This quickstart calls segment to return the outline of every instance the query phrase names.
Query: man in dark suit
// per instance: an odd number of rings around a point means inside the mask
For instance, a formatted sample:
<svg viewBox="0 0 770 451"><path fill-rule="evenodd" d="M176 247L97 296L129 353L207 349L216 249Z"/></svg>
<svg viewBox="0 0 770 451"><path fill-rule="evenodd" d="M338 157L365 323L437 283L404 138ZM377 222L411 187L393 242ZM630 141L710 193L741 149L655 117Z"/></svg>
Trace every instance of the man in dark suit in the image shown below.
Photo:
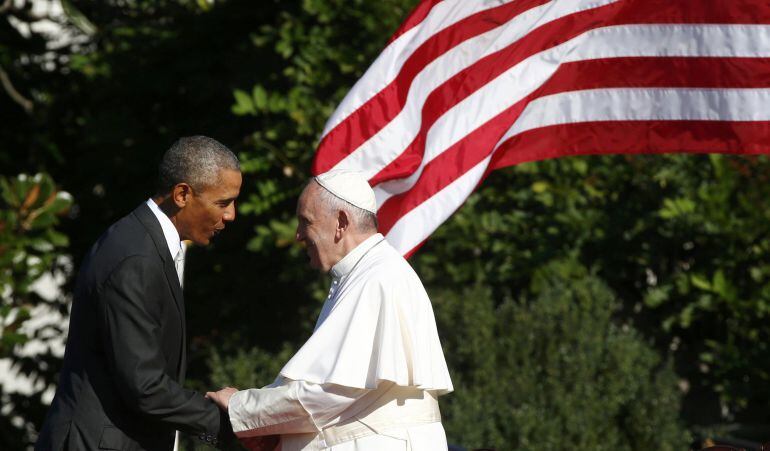
<svg viewBox="0 0 770 451"><path fill-rule="evenodd" d="M180 256L184 255L180 240L188 240L204 246L235 217L235 200L239 193L242 180L238 160L225 146L210 138L197 136L179 139L165 154L159 168L159 187L156 195L110 227L92 247L79 272L72 308L68 340L58 388L36 446L36 450L170 450L174 447L176 431L195 434L213 446L232 433L228 418L209 400L199 393L183 388L186 361L185 312L181 285Z"/></svg>

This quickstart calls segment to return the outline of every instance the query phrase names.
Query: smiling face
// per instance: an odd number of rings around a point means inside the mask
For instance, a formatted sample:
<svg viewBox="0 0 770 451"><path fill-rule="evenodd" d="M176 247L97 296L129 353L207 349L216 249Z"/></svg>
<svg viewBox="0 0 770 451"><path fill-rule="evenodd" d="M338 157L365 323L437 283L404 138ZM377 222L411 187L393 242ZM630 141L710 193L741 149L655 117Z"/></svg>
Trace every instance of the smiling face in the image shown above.
<svg viewBox="0 0 770 451"><path fill-rule="evenodd" d="M199 245L207 245L213 237L225 228L226 223L233 221L235 217L235 201L239 194L242 181L242 177L240 171L228 169L219 170L218 182L199 191L195 191L188 184L182 183L175 186L173 192L174 201L180 209L176 215L176 225L182 240L189 240Z"/></svg>
<svg viewBox="0 0 770 451"><path fill-rule="evenodd" d="M328 272L343 256L339 243L341 236L338 217L333 212L326 208L318 200L319 189L323 189L315 182L311 182L305 189L299 199L297 209L298 224L296 234L296 240L304 244L309 258L311 267L318 269L323 272Z"/></svg>

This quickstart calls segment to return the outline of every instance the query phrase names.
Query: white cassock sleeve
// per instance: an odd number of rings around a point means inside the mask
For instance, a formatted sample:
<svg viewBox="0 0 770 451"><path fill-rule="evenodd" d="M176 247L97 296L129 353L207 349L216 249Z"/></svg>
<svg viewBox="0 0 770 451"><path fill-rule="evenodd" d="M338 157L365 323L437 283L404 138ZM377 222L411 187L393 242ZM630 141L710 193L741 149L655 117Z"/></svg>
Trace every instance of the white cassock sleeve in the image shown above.
<svg viewBox="0 0 770 451"><path fill-rule="evenodd" d="M230 419L234 432L250 431L251 435L275 435L318 432L322 429L338 422L342 412L371 390L340 386L335 384L316 384L303 381L289 381L288 383L274 387L269 386L261 389L252 389L237 391L230 399L228 407Z"/></svg>

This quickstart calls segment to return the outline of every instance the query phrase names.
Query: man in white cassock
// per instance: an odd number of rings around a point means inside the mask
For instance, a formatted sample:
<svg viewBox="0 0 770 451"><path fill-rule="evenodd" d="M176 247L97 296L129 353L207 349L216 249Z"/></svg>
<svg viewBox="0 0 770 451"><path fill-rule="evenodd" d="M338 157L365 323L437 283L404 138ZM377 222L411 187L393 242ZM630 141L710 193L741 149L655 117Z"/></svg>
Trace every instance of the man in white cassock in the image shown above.
<svg viewBox="0 0 770 451"><path fill-rule="evenodd" d="M273 449L258 437L281 436L277 449L284 451L307 450L327 450L340 451L447 450L447 444L436 398L453 390L438 335L431 303L417 275L403 257L377 232L375 195L364 177L356 172L335 171L313 178L301 194L297 208L298 224L296 239L306 245L311 265L332 276L331 289L310 338L283 368L274 383L262 389L237 390L230 387L207 395L228 412L235 433L247 446L253 443L253 449Z"/></svg>

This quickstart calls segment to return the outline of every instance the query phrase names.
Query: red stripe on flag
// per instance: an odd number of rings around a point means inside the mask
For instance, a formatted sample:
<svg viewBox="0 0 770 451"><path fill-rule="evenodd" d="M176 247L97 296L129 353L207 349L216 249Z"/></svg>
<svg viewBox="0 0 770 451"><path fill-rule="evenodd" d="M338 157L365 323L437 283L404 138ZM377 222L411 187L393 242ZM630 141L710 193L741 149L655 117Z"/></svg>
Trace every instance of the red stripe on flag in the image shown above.
<svg viewBox="0 0 770 451"><path fill-rule="evenodd" d="M500 147L493 158L488 171L518 164L566 156L612 154L713 153L744 154L770 154L770 122L678 121L624 121L620 122L596 122L565 124L534 129L511 138Z"/></svg>
<svg viewBox="0 0 770 451"><path fill-rule="evenodd" d="M688 7L668 1L658 5L656 1L629 3L621 2L567 16L542 26L532 32L523 39L483 59L463 70L431 93L423 106L421 128L414 140L399 156L370 180L372 185L407 176L417 169L422 161L427 133L439 118L457 104L503 73L530 56L561 44L599 26L610 26L643 23L652 15L651 10L660 15L654 23L662 22L673 23L712 23L728 23L731 18L742 24L747 18L739 14L729 18L720 11L722 7L714 7L709 0L689 2ZM770 3L763 8L757 7L753 19L770 22ZM687 81L683 80L678 86L688 86ZM615 73L612 78L625 75ZM690 76L698 76L697 71Z"/></svg>
<svg viewBox="0 0 770 451"><path fill-rule="evenodd" d="M563 92L589 89L634 87L701 88L763 88L770 87L770 59L764 58L671 57L624 57L579 61L562 64L558 70L533 95L537 97Z"/></svg>
<svg viewBox="0 0 770 451"><path fill-rule="evenodd" d="M619 3L622 7L621 15L627 23L649 24L660 23L692 23L715 24L757 24L770 22L770 3L765 1L747 0L731 0L727 2L716 2L712 0L624 0Z"/></svg>
<svg viewBox="0 0 770 451"><path fill-rule="evenodd" d="M312 172L317 175L329 170L374 135L400 112L405 104L410 86L418 74L429 64L462 42L484 33L501 25L527 10L548 2L550 0L524 0L510 3L474 14L438 32L414 51L402 66L400 72L393 81L326 134L321 141L313 163Z"/></svg>
<svg viewBox="0 0 770 451"><path fill-rule="evenodd" d="M562 92L599 88L637 87L642 88L669 87L708 87L760 88L770 86L770 60L754 58L749 59L735 58L613 58L609 59L581 61L562 65L548 81L536 91L463 138L426 165L419 180L411 190L388 199L377 212L382 232L386 234L399 218L424 202L487 157L502 136L531 101L537 98Z"/></svg>
<svg viewBox="0 0 770 451"><path fill-rule="evenodd" d="M413 28L421 24L430 13L434 6L443 1L444 0L423 0L411 12L408 17L391 37L388 42L388 45Z"/></svg>

